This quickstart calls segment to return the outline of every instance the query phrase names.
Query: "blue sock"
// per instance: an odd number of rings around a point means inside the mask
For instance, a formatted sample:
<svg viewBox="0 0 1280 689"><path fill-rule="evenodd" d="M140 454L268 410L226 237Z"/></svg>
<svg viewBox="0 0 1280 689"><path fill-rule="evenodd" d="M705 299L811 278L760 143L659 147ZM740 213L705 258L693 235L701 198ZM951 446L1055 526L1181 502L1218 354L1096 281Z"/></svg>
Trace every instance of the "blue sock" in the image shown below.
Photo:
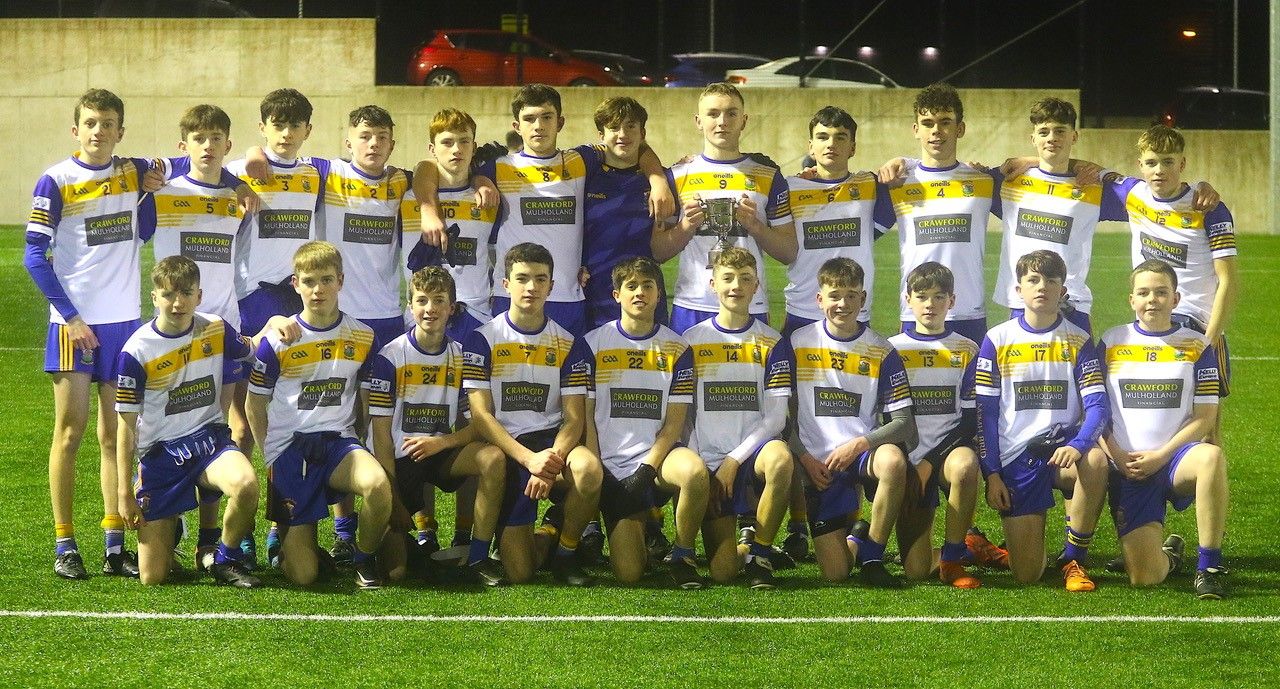
<svg viewBox="0 0 1280 689"><path fill-rule="evenodd" d="M124 542L124 531L116 529L105 529L105 546L107 554L114 554L119 553L123 550Z"/></svg>
<svg viewBox="0 0 1280 689"><path fill-rule="evenodd" d="M1088 556L1088 549L1091 544L1094 535L1092 532L1086 533L1082 533L1075 531L1072 527L1067 527L1067 533L1066 542L1063 553L1063 559L1069 561L1074 560L1078 562L1084 562Z"/></svg>
<svg viewBox="0 0 1280 689"><path fill-rule="evenodd" d="M353 546L353 563L358 565L364 563L370 559L372 555L363 551L357 546Z"/></svg>
<svg viewBox="0 0 1280 689"><path fill-rule="evenodd" d="M68 537L64 538L57 538L55 542L55 555L60 556L67 552L74 551L78 551L77 543L74 537Z"/></svg>
<svg viewBox="0 0 1280 689"><path fill-rule="evenodd" d="M243 556L243 550L238 546L230 547L219 541L214 556L214 560L215 564L224 564L232 561L237 562L241 560Z"/></svg>
<svg viewBox="0 0 1280 689"><path fill-rule="evenodd" d="M268 532L266 541L268 550L279 547L280 545L279 527L273 525Z"/></svg>
<svg viewBox="0 0 1280 689"><path fill-rule="evenodd" d="M472 538L470 542L470 548L467 563L474 564L486 560L489 556L491 540L483 540Z"/></svg>
<svg viewBox="0 0 1280 689"><path fill-rule="evenodd" d="M877 543L869 538L865 540L859 540L859 557L863 563L879 561L883 560L886 544Z"/></svg>
<svg viewBox="0 0 1280 689"><path fill-rule="evenodd" d="M757 540L753 539L748 543L750 556L768 559L771 554L771 546L767 546L760 543Z"/></svg>
<svg viewBox="0 0 1280 689"><path fill-rule="evenodd" d="M222 529L217 527L211 528L205 528L201 527L198 532L197 548L213 547L218 544L221 538Z"/></svg>
<svg viewBox="0 0 1280 689"><path fill-rule="evenodd" d="M345 517L337 517L335 520L335 534L337 538L347 541L354 541L356 532L358 527L358 513L353 513L349 516Z"/></svg>
<svg viewBox="0 0 1280 689"><path fill-rule="evenodd" d="M1197 570L1205 570L1211 568L1221 568L1221 549L1214 549L1198 547L1198 559Z"/></svg>
<svg viewBox="0 0 1280 689"><path fill-rule="evenodd" d="M948 542L944 542L941 552L940 559L945 562L959 562L967 553L967 547L964 542L954 543Z"/></svg>
<svg viewBox="0 0 1280 689"><path fill-rule="evenodd" d="M556 558L562 558L567 557L571 558L576 556L576 547L572 549L566 547L562 544L558 544L556 548Z"/></svg>
<svg viewBox="0 0 1280 689"><path fill-rule="evenodd" d="M853 543L857 546L856 557L856 564L860 565L867 560L866 554L868 551L870 540L865 540L855 535L850 534L846 539Z"/></svg>
<svg viewBox="0 0 1280 689"><path fill-rule="evenodd" d="M693 548L687 548L677 544L673 546L671 553L671 557L674 562L682 559L695 559L695 552Z"/></svg>

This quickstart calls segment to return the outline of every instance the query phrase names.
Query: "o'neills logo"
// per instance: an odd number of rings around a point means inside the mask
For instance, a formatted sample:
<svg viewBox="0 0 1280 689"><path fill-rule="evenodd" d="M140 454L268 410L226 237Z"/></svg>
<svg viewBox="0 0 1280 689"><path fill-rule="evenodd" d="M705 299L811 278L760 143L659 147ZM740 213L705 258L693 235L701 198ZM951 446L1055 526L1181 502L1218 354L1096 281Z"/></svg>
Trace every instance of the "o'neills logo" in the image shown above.
<svg viewBox="0 0 1280 689"><path fill-rule="evenodd" d="M258 214L259 237L263 239L309 239L312 216L312 210L283 210L263 209Z"/></svg>
<svg viewBox="0 0 1280 689"><path fill-rule="evenodd" d="M1015 411L1038 409L1065 410L1067 408L1068 382L1059 380L1047 380L1043 381L1034 381L1018 382L1014 384Z"/></svg>
<svg viewBox="0 0 1280 689"><path fill-rule="evenodd" d="M520 208L521 218L524 225L570 225L575 223L576 215L576 198L572 196L562 196L560 197L521 197L520 202Z"/></svg>
<svg viewBox="0 0 1280 689"><path fill-rule="evenodd" d="M197 262L230 264L232 257L232 248L233 236L215 233L197 232L182 232L180 238L180 254L185 257Z"/></svg>
<svg viewBox="0 0 1280 689"><path fill-rule="evenodd" d="M395 217L376 216L348 213L343 218L343 241L360 244L391 245L394 239L396 222Z"/></svg>
<svg viewBox="0 0 1280 689"><path fill-rule="evenodd" d="M1175 267L1185 268L1187 264L1188 245L1164 240L1145 233L1140 233L1140 250L1144 259L1157 259L1166 262Z"/></svg>
<svg viewBox="0 0 1280 689"><path fill-rule="evenodd" d="M630 388L610 388L610 418L619 419L625 418L658 420L662 419L662 393L654 390Z"/></svg>
<svg viewBox="0 0 1280 689"><path fill-rule="evenodd" d="M758 385L753 381L703 381L703 406L706 411L760 411Z"/></svg>
<svg viewBox="0 0 1280 689"><path fill-rule="evenodd" d="M922 216L915 221L915 236L917 245L940 243L966 243L970 241L971 214L949 214L943 215Z"/></svg>
<svg viewBox="0 0 1280 689"><path fill-rule="evenodd" d="M861 242L861 218L856 218L839 220L808 222L802 224L804 249L824 249L854 246L859 246Z"/></svg>
<svg viewBox="0 0 1280 689"><path fill-rule="evenodd" d="M1020 236L1064 245L1068 243L1072 227L1073 219L1069 216L1059 215L1040 211L1026 210L1019 210L1015 234Z"/></svg>
<svg viewBox="0 0 1280 689"><path fill-rule="evenodd" d="M94 246L125 241L132 241L133 235L132 211L123 211L121 212L88 218L85 219L86 242L88 246Z"/></svg>
<svg viewBox="0 0 1280 689"><path fill-rule="evenodd" d="M440 404L425 404L404 403L402 410L402 419L401 430L406 433L434 435L448 434L451 429L450 406Z"/></svg>
<svg viewBox="0 0 1280 689"><path fill-rule="evenodd" d="M170 391L165 410L165 415L173 415L209 406L215 402L216 394L215 384L211 375L186 383Z"/></svg>
<svg viewBox="0 0 1280 689"><path fill-rule="evenodd" d="M318 407L340 406L346 383L346 379L334 377L307 382L303 383L299 394L297 406L299 410L312 410Z"/></svg>
<svg viewBox="0 0 1280 689"><path fill-rule="evenodd" d="M503 382L501 392L501 411L529 411L542 412L546 411L549 392L549 385L529 382Z"/></svg>
<svg viewBox="0 0 1280 689"><path fill-rule="evenodd" d="M956 413L956 392L953 386L918 386L912 385L911 394L915 415L950 415Z"/></svg>
<svg viewBox="0 0 1280 689"><path fill-rule="evenodd" d="M814 416L838 417L845 416L860 416L861 394L833 387L815 387L814 392Z"/></svg>
<svg viewBox="0 0 1280 689"><path fill-rule="evenodd" d="M1184 387L1183 379L1175 378L1173 379L1122 379L1118 381L1122 408L1143 409L1169 409L1181 407Z"/></svg>

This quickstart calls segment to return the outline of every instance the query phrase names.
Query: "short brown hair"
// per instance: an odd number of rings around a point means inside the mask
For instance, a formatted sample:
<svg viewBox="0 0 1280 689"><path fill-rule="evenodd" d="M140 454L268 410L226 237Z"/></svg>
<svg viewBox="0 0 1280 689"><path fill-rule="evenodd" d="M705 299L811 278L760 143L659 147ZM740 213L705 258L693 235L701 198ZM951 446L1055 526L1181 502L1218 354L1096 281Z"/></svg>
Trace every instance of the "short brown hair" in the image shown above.
<svg viewBox="0 0 1280 689"><path fill-rule="evenodd" d="M1065 281L1067 276L1067 268L1064 260L1058 253L1044 249L1031 252L1020 257L1016 264L1016 278L1019 280L1030 272L1035 272L1046 278L1056 278Z"/></svg>
<svg viewBox="0 0 1280 689"><path fill-rule="evenodd" d="M231 120L225 111L216 106L208 104L201 104L189 108L183 115L179 122L180 136L185 140L187 136L193 132L204 131L221 131L229 136L231 129Z"/></svg>
<svg viewBox="0 0 1280 689"><path fill-rule="evenodd" d="M821 266L817 275L818 287L827 286L845 288L862 288L865 278L865 271L855 260L845 257L837 257L825 261Z"/></svg>
<svg viewBox="0 0 1280 689"><path fill-rule="evenodd" d="M1134 288L1136 277L1139 273L1148 272L1156 273L1168 277L1174 290L1177 291L1178 279L1176 272L1167 262L1157 259L1148 259L1136 266L1131 272L1129 279L1130 291Z"/></svg>
<svg viewBox="0 0 1280 689"><path fill-rule="evenodd" d="M853 117L845 110L836 106L828 105L818 110L808 123L808 133L812 139L814 127L820 124L830 128L844 128L848 130L851 138L856 138L857 124Z"/></svg>
<svg viewBox="0 0 1280 689"><path fill-rule="evenodd" d="M449 131L453 132L470 131L473 139L476 135L477 127L475 120L466 112L453 108L445 108L436 113L433 117L429 126L429 139L434 143L434 137L442 132Z"/></svg>
<svg viewBox="0 0 1280 689"><path fill-rule="evenodd" d="M357 127L363 123L372 128L386 128L390 130L394 130L394 123L390 114L386 109L375 105L366 105L355 109L349 113L348 123L350 127Z"/></svg>
<svg viewBox="0 0 1280 689"><path fill-rule="evenodd" d="M946 294L954 294L954 275L950 269L936 261L929 261L919 265L908 274L906 281L906 292L909 294L935 288Z"/></svg>
<svg viewBox="0 0 1280 689"><path fill-rule="evenodd" d="M410 297L411 301L414 292L429 293L447 293L451 302L456 302L456 285L452 276L441 266L427 266L413 273L411 278Z"/></svg>
<svg viewBox="0 0 1280 689"><path fill-rule="evenodd" d="M627 97L612 97L606 99L599 104L594 113L594 122L598 132L602 132L606 128L618 128L628 121L633 121L642 127L646 126L648 115L647 110L637 101L633 98Z"/></svg>
<svg viewBox="0 0 1280 689"><path fill-rule="evenodd" d="M562 104L561 97L558 91L552 87L544 84L527 84L519 89L511 104L513 119L519 119L519 112L524 108L545 105L552 105L558 116L562 114Z"/></svg>
<svg viewBox="0 0 1280 689"><path fill-rule="evenodd" d="M716 268L739 269L749 267L758 274L759 268L755 257L749 250L735 246L731 246L723 250L709 266L714 272Z"/></svg>
<svg viewBox="0 0 1280 689"><path fill-rule="evenodd" d="M525 242L516 245L507 251L504 258L504 276L510 277L513 266L517 263L543 264L547 266L549 271L554 274L554 260L548 249L541 245L530 242Z"/></svg>
<svg viewBox="0 0 1280 689"><path fill-rule="evenodd" d="M1075 128L1077 120L1077 110L1070 102L1054 97L1047 97L1038 101L1032 106L1029 117L1031 125L1037 125L1048 122L1060 123Z"/></svg>
<svg viewBox="0 0 1280 689"><path fill-rule="evenodd" d="M661 285L663 277L660 267L653 259L646 257L633 257L619 262L612 270L611 277L614 289L619 289L628 278L634 276L644 279L651 279Z"/></svg>
<svg viewBox="0 0 1280 689"><path fill-rule="evenodd" d="M937 114L944 111L951 111L955 113L957 122L963 122L963 105L957 90L952 86L944 82L939 82L926 87L916 94L913 104L913 115L918 116L925 113Z"/></svg>
<svg viewBox="0 0 1280 689"><path fill-rule="evenodd" d="M260 104L260 121L265 124L273 119L278 122L297 123L310 123L313 112L313 107L309 100L298 90L290 88L275 89L267 94Z"/></svg>
<svg viewBox="0 0 1280 689"><path fill-rule="evenodd" d="M736 98L745 108L745 100L740 91L734 85L723 82L715 82L706 86L699 96L698 100L700 101L705 97L711 95L722 95Z"/></svg>
<svg viewBox="0 0 1280 689"><path fill-rule="evenodd" d="M340 253L335 245L326 241L314 240L302 245L295 253L293 260L293 266L295 274L303 272L316 272L328 268L334 268L339 275L343 274L343 261Z"/></svg>
<svg viewBox="0 0 1280 689"><path fill-rule="evenodd" d="M1141 134L1137 142L1136 147L1139 153L1148 150L1158 154L1182 154L1185 149L1185 140L1179 132L1164 125L1154 125Z"/></svg>
<svg viewBox="0 0 1280 689"><path fill-rule="evenodd" d="M119 115L121 126L124 122L124 106L122 100L110 90L94 88L85 92L78 100L74 109L74 124L78 126L82 108L87 108L101 112L114 111Z"/></svg>
<svg viewBox="0 0 1280 689"><path fill-rule="evenodd" d="M179 290L200 287L200 273L198 265L192 259L179 255L172 255L161 260L154 265L151 275L153 286L158 289L170 288Z"/></svg>

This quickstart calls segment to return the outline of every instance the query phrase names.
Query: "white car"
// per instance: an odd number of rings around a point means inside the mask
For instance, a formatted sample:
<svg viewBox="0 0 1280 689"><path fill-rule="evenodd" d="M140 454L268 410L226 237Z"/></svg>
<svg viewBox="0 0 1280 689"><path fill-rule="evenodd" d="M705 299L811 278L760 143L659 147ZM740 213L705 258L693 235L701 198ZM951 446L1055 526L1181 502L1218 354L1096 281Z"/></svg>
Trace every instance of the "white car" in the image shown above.
<svg viewBox="0 0 1280 689"><path fill-rule="evenodd" d="M812 56L802 59L795 56L774 60L753 68L727 71L726 81L740 87L799 87L801 74L808 74L804 85L816 88L828 87L847 88L891 88L900 86L894 80L870 65L855 60L832 57L822 61L822 57Z"/></svg>

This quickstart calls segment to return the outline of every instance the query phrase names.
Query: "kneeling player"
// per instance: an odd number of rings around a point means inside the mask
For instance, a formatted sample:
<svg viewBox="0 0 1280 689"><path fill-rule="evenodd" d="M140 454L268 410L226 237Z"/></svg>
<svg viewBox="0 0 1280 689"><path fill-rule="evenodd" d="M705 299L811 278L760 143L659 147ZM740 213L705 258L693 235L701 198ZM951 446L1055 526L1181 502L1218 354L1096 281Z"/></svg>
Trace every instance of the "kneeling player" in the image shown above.
<svg viewBox="0 0 1280 689"><path fill-rule="evenodd" d="M978 460L974 447L977 427L973 374L978 344L948 328L944 319L955 302L953 274L940 263L929 261L913 269L907 279L906 301L915 318L916 328L888 338L901 357L910 382L920 443L908 456L913 468L909 475L910 495L905 499L898 525L906 576L921 580L933 572L934 560L932 541L934 518L939 502L939 488L947 492L947 504L943 545L938 563L939 579L959 588L979 588L980 580L966 573L961 562L967 554L966 533L973 524L979 479Z"/></svg>
<svg viewBox="0 0 1280 689"><path fill-rule="evenodd" d="M445 336L445 330L456 303L455 281L443 267L430 267L414 272L410 286L410 309L416 326L386 345L373 361L370 385L370 406L375 454L393 481L393 526L402 533L410 526L409 515L424 508L424 487L431 485L455 493L470 476L478 477L478 487L467 574L473 581L494 587L507 583L500 564L488 556L502 499L505 474L503 454L496 448L481 442L474 426L462 426L459 406L462 380L462 346ZM383 542L384 566L393 580L405 574L406 539L394 534Z"/></svg>
<svg viewBox="0 0 1280 689"><path fill-rule="evenodd" d="M862 579L875 586L897 588L903 584L883 567L884 548L902 506L906 483L907 457L904 451L916 447L917 435L908 380L901 358L890 343L858 320L866 296L863 269L850 258L832 258L823 263L817 275L817 303L825 319L799 328L790 335L788 349L794 368L798 433L807 483L805 491L816 558L824 578L832 582L847 579L853 563L846 541L859 505L858 482L869 481L868 494L874 496L869 538L861 543ZM880 424L881 415L888 415L888 421Z"/></svg>
<svg viewBox="0 0 1280 689"><path fill-rule="evenodd" d="M390 483L384 470L356 437L357 405L365 404L360 386L372 359L373 329L339 310L338 297L344 281L342 258L334 245L319 240L304 244L295 254L293 283L304 304L301 313L292 317L303 329L299 340L289 345L270 335L258 345L247 407L251 428L264 453L269 473L268 517L282 529L280 566L287 578L300 585L313 584L319 573L316 523L328 515L328 506L353 493L363 498L363 510L355 541L354 563L358 588L380 589L381 581L374 556L384 537L392 503Z"/></svg>
<svg viewBox="0 0 1280 689"><path fill-rule="evenodd" d="M604 469L600 506L607 525L612 568L620 583L634 583L643 575L649 558L644 529L655 500L655 489L666 495L679 494L675 515L676 543L672 551L670 571L676 585L685 589L703 589L705 582L695 567L694 550L696 536L706 511L709 489L707 468L695 452L679 444L694 389L692 355L686 341L665 326L655 323L655 313L660 303L661 270L649 258L629 258L612 268L613 296L622 309L620 319L606 323L585 336L594 361L594 377L587 401L586 445L602 458Z"/></svg>
<svg viewBox="0 0 1280 689"><path fill-rule="evenodd" d="M758 526L747 545L745 568L752 589L772 589L775 585L771 560L772 544L788 504L794 460L785 442L778 437L784 430L791 387L791 374L787 344L774 329L751 316L750 308L759 284L756 259L749 250L730 246L711 261L710 288L719 298L719 313L685 330L684 337L692 349L698 387L692 445L712 473L708 520L704 525L703 536L713 580L724 583L736 576L743 564L735 538L735 514L748 512L747 493L752 486L759 491Z"/></svg>
<svg viewBox="0 0 1280 689"><path fill-rule="evenodd" d="M1136 315L1136 322L1107 330L1099 343L1106 361L1106 381L1113 424L1103 443L1112 461L1110 488L1111 507L1131 583L1136 586L1157 585L1182 564L1183 539L1173 534L1160 546L1167 501L1182 511L1195 501L1200 553L1194 587L1200 599L1220 599L1226 595L1221 582L1221 549L1228 495L1225 458L1220 447L1201 441L1213 430L1220 389L1217 353L1203 333L1172 323L1172 313L1179 300L1175 270L1161 260L1147 260L1132 270L1129 302Z"/></svg>
<svg viewBox="0 0 1280 689"><path fill-rule="evenodd" d="M219 317L195 311L201 299L199 267L190 259L175 255L158 262L152 272L155 318L131 335L120 354L116 408L119 413L117 459L121 504L126 524L139 530L140 580L145 584L163 583L171 570L176 517L198 506L197 494L207 503L225 494L228 499L222 534L209 571L217 582L244 588L257 587L261 582L250 574L242 562L241 540L251 529L259 495L257 478L249 461L232 440L221 403L224 360L250 358L252 345ZM139 462L139 481L134 492L134 460Z"/></svg>
<svg viewBox="0 0 1280 689"><path fill-rule="evenodd" d="M975 369L975 386L980 416L980 464L987 481L987 503L1001 513L1014 580L1024 584L1039 580L1045 568L1045 516L1054 503L1053 490L1057 487L1067 498L1067 544L1058 561L1067 591L1092 591L1096 587L1083 568L1105 494L1107 470L1105 457L1096 444L1110 417L1099 362L1089 334L1060 315L1060 301L1065 295L1066 266L1060 255L1042 249L1023 256L1016 262L1017 292L1026 304L1024 314L992 328L982 342Z"/></svg>

